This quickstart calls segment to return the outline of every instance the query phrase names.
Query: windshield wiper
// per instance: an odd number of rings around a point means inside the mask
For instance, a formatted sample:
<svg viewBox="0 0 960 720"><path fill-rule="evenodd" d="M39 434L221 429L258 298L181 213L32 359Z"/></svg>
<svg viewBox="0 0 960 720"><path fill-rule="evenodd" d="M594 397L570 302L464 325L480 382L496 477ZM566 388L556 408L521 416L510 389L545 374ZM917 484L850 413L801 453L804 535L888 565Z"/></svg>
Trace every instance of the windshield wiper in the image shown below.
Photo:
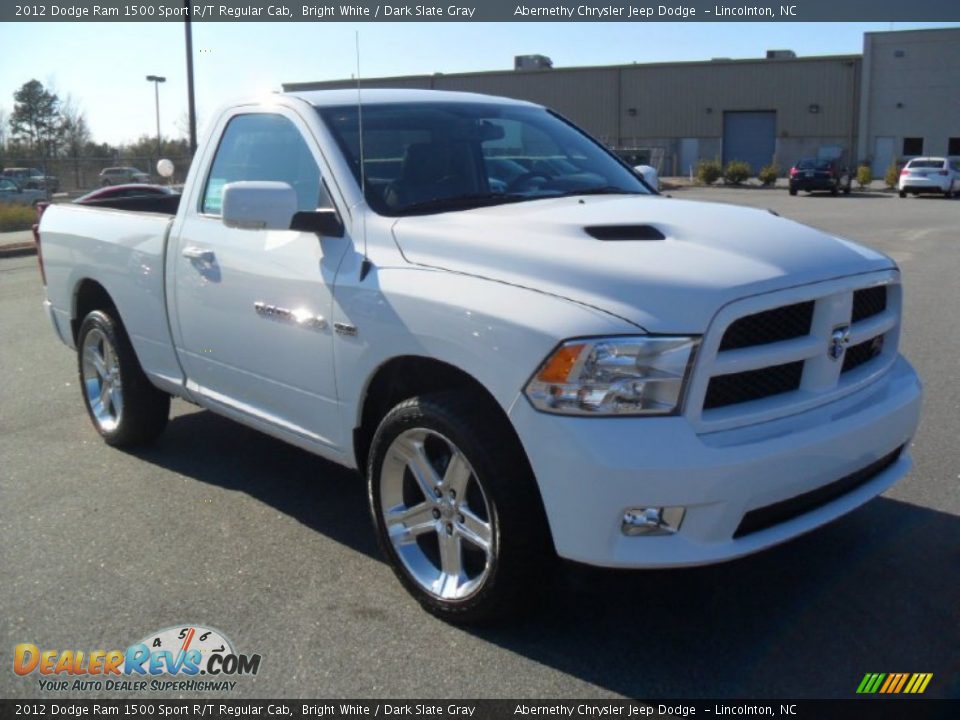
<svg viewBox="0 0 960 720"><path fill-rule="evenodd" d="M397 214L403 215L462 209L468 209L476 207L483 207L531 199L530 195L514 193L474 193L441 198L435 198L398 208Z"/></svg>

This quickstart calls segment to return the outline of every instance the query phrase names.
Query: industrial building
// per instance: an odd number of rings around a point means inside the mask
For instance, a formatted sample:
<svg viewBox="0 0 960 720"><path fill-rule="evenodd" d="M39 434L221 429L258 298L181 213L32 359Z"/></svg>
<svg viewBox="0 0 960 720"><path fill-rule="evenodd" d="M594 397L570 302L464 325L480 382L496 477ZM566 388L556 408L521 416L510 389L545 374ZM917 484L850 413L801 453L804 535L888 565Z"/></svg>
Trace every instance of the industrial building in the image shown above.
<svg viewBox="0 0 960 720"><path fill-rule="evenodd" d="M879 177L890 163L923 154L960 156L960 27L954 28L866 33L862 55L797 57L791 50L770 50L763 59L716 59L709 61L556 68L546 56L517 56L513 70L364 79L363 87L420 88L469 91L529 100L553 108L632 161L654 163L662 175L688 174L700 159L746 160L755 172L771 162L785 169L801 156L843 156L851 162L868 162ZM309 90L355 86L356 80L286 83L284 90Z"/></svg>

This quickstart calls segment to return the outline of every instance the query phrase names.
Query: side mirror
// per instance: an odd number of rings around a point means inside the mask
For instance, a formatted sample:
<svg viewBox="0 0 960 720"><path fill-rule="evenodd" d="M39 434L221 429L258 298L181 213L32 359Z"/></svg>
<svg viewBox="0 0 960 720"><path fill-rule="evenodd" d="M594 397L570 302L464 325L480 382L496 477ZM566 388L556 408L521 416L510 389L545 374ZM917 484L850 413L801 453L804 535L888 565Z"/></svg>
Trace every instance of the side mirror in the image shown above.
<svg viewBox="0 0 960 720"><path fill-rule="evenodd" d="M287 230L291 228L291 220L297 212L298 200L294 190L288 183L268 181L241 181L224 184L222 195L222 221L226 227L256 230Z"/></svg>
<svg viewBox="0 0 960 720"><path fill-rule="evenodd" d="M334 209L328 208L311 211L298 211L298 198L293 188L288 183L269 181L241 181L225 184L222 195L222 221L227 227L243 229L278 230L292 230L315 233L329 237L343 237L345 227Z"/></svg>

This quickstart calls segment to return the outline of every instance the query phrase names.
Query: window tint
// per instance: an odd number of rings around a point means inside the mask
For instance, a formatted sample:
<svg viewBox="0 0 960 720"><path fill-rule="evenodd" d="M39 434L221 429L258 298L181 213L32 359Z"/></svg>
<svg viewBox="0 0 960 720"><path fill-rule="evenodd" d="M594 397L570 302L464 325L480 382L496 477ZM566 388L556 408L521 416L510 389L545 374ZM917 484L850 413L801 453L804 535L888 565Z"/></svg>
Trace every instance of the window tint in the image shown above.
<svg viewBox="0 0 960 720"><path fill-rule="evenodd" d="M387 215L464 209L472 203L490 204L515 202L582 193L612 193L645 194L649 192L639 179L610 153L574 127L544 109L526 106L441 101L403 104L372 104L363 106L363 157L366 200L376 212ZM318 107L319 113L332 132L360 182L360 150L357 107Z"/></svg>
<svg viewBox="0 0 960 720"><path fill-rule="evenodd" d="M923 160L911 160L906 166L910 168L920 168L937 169L944 168L946 165L945 161L941 159L927 159Z"/></svg>
<svg viewBox="0 0 960 720"><path fill-rule="evenodd" d="M0 180L0 189L9 191L18 189L17 187L12 181L8 180Z"/></svg>
<svg viewBox="0 0 960 720"><path fill-rule="evenodd" d="M923 138L911 137L913 138L904 138L903 143L903 150L902 154L905 156L915 156L923 154Z"/></svg>
<svg viewBox="0 0 960 720"><path fill-rule="evenodd" d="M202 213L220 215L223 188L227 183L239 181L278 181L287 183L296 191L299 211L312 211L329 204L325 199L321 200L321 182L320 173L308 146L297 128L284 116L269 114L250 114L235 116L227 126L222 137L207 180L202 205Z"/></svg>

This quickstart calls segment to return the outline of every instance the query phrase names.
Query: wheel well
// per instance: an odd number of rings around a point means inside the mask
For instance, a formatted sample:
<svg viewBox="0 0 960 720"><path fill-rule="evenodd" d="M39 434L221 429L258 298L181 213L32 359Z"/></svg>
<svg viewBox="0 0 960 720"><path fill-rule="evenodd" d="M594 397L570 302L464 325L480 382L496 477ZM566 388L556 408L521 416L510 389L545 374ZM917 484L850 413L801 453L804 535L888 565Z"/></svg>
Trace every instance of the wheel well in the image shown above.
<svg viewBox="0 0 960 720"><path fill-rule="evenodd" d="M75 343L80 326L85 317L94 310L115 310L115 305L107 291L96 281L89 279L85 279L78 285L75 296L75 313L70 325Z"/></svg>
<svg viewBox="0 0 960 720"><path fill-rule="evenodd" d="M363 402L359 427L354 429L354 450L358 469L364 474L373 436L383 417L397 404L412 397L445 390L469 389L477 393L478 400L488 405L491 410L500 414L505 425L515 435L505 412L485 387L471 375L449 364L430 358L415 356L396 357L379 367L368 386Z"/></svg>

